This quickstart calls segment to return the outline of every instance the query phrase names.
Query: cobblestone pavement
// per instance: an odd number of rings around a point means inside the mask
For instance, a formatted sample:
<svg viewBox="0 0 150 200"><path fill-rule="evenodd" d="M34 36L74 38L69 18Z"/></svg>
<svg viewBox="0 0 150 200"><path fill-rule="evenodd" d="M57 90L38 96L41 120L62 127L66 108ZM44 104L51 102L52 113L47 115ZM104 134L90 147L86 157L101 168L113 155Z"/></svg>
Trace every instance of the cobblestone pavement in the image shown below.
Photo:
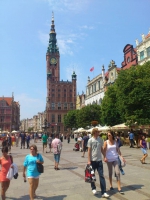
<svg viewBox="0 0 150 200"><path fill-rule="evenodd" d="M96 174L97 179L96 183L98 195L94 196L91 191L90 184L84 182L84 169L87 162L87 152L84 159L81 157L82 153L73 151L74 144L74 140L72 139L69 145L66 140L64 140L60 163L60 171L54 171L53 157L52 153L43 153L44 161L45 171L40 177L40 183L37 192L37 198L34 200L95 200L98 198L104 199L101 196L99 184L99 179L97 173ZM108 172L106 163L104 163L104 174L106 179L107 191L110 195L109 199L114 200L150 200L150 183L149 179L150 175L150 158L147 159L147 164L140 164L140 158L142 157L142 153L140 149L134 148L131 149L127 146L122 146L121 150L127 162L125 169L124 167L125 175L121 177L122 189L126 194L122 195L117 192L117 185L114 176L113 179L113 185L115 189L113 193L109 191ZM20 149L20 147L12 147L12 155L14 158L14 162L18 165L19 169L19 176L17 180L13 179L8 190L7 195L7 200L29 200L28 191L29 187L28 183L24 183L22 175L22 164L25 156L29 153L29 149ZM42 145L40 140L37 144L40 154L42 151Z"/></svg>

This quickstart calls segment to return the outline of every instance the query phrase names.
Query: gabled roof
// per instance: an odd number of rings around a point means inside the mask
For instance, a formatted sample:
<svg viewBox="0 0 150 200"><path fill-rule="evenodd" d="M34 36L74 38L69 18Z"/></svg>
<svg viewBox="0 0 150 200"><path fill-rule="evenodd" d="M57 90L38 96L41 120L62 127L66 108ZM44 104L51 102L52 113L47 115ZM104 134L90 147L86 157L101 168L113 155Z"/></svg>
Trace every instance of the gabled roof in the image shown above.
<svg viewBox="0 0 150 200"><path fill-rule="evenodd" d="M146 38L146 39L150 37L150 33L144 37Z"/></svg>
<svg viewBox="0 0 150 200"><path fill-rule="evenodd" d="M123 52L126 53L124 52L131 48L133 48L133 45L128 44L124 47Z"/></svg>
<svg viewBox="0 0 150 200"><path fill-rule="evenodd" d="M11 105L13 98L11 97L0 97L0 101L3 100L5 100L9 106Z"/></svg>

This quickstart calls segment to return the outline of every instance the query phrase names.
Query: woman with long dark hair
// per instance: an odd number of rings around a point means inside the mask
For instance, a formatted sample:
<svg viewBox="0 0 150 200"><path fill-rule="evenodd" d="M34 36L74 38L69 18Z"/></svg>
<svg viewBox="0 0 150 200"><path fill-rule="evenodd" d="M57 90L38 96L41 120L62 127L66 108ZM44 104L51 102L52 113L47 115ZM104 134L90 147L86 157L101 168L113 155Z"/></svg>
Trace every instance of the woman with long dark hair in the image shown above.
<svg viewBox="0 0 150 200"><path fill-rule="evenodd" d="M13 163L13 159L11 155L10 157L8 154L8 147L6 146L5 145L2 149L2 158L1 156L0 161L1 169L0 174L1 190L1 196L2 200L5 200L5 196L6 192L9 187L10 183L10 181L11 180L7 179L7 174L10 168L12 163Z"/></svg>
<svg viewBox="0 0 150 200"><path fill-rule="evenodd" d="M121 190L120 176L120 172L118 162L118 155L120 155L124 161L125 161L121 154L120 149L117 144L115 140L114 133L112 131L108 131L107 135L107 139L104 143L104 161L107 162L109 176L110 190L114 190L113 185L112 187L112 182L113 166L115 171L118 187L118 192L121 194L125 193Z"/></svg>

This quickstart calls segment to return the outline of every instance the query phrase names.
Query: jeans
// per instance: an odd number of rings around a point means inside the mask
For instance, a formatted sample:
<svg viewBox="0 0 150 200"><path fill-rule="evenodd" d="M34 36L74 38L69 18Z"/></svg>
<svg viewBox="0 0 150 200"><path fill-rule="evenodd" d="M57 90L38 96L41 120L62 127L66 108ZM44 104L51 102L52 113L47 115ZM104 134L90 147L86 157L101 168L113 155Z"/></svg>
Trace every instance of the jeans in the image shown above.
<svg viewBox="0 0 150 200"><path fill-rule="evenodd" d="M134 147L134 140L132 139L130 139L130 147Z"/></svg>
<svg viewBox="0 0 150 200"><path fill-rule="evenodd" d="M105 179L103 173L103 165L102 161L91 161L91 164L94 171L94 173L96 169L97 169L99 176L101 191L102 196L106 191L106 184ZM95 183L93 182L92 181L91 186L92 190L96 189Z"/></svg>

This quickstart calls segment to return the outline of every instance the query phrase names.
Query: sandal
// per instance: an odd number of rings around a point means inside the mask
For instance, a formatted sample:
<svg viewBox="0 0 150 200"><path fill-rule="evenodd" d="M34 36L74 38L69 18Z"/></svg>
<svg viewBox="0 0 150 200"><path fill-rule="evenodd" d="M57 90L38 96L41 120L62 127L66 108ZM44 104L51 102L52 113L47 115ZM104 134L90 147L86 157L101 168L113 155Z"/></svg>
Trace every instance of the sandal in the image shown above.
<svg viewBox="0 0 150 200"><path fill-rule="evenodd" d="M143 165L143 161L141 160L140 161Z"/></svg>

